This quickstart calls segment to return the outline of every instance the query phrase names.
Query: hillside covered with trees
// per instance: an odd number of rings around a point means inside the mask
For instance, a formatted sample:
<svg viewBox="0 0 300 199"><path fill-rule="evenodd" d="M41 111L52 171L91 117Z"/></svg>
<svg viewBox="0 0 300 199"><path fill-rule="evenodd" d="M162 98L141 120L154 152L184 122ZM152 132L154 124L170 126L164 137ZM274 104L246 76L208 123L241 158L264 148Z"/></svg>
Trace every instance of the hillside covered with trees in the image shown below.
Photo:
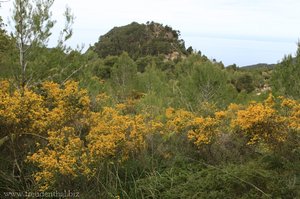
<svg viewBox="0 0 300 199"><path fill-rule="evenodd" d="M174 30L168 26L164 26L161 24L153 22L148 22L145 24L141 24L134 22L128 25L114 28L104 35L100 36L99 40L92 48L100 57L104 58L109 55L119 55L124 51L128 53L131 58L136 59L143 56L150 55L154 56L162 54L167 55L175 54L177 59L177 57L191 53L191 48L187 51L183 40L179 38L181 32Z"/></svg>
<svg viewBox="0 0 300 199"><path fill-rule="evenodd" d="M239 67L234 64L226 67L221 63L208 58L190 47L186 49L178 31L156 22L149 22L145 24L132 23L121 27L116 27L103 36L85 52L67 47L65 43L72 35L72 26L74 17L68 7L65 12L65 26L61 33L56 47L48 48L48 40L55 23L49 11L53 2L27 1L16 0L12 18L16 29L9 35L0 17L0 198L30 198L32 193L41 198L69 197L90 198L235 198L300 198L300 44L295 56L289 55L284 57L282 61L274 66L262 65L251 67Z"/></svg>

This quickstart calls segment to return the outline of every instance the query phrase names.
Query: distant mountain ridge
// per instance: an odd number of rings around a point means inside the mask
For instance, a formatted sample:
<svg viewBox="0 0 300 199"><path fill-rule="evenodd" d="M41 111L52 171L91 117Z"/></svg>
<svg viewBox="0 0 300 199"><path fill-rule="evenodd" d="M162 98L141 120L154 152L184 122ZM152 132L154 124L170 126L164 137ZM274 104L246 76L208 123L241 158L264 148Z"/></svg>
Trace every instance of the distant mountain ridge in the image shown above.
<svg viewBox="0 0 300 199"><path fill-rule="evenodd" d="M244 66L240 67L243 69L254 69L263 68L274 69L276 65L276 64L259 63L257 64L256 64Z"/></svg>

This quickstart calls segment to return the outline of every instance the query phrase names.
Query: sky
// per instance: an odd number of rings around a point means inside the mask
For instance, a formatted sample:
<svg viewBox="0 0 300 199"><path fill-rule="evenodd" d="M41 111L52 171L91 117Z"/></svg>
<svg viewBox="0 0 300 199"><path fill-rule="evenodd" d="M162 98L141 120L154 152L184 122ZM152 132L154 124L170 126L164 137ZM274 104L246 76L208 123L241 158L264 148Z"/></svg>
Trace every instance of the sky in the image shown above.
<svg viewBox="0 0 300 199"><path fill-rule="evenodd" d="M171 26L172 28L181 32L181 38L185 41L186 47L192 46L194 50L199 50L209 58L221 61L226 65L235 64L242 66L260 63L278 63L285 55L290 54L294 55L297 49L297 43L300 36L300 0L182 0L128 0L124 1L120 0L56 0L52 8L53 14L53 18L57 20L57 24L53 31L53 37L57 39L59 29L62 28L64 23L62 15L67 4L71 9L75 16L75 22L73 26L74 35L68 43L73 48L84 45L86 50L91 45L98 41L99 36L104 34L114 27L126 25L134 21L140 23L145 23L148 21L153 21ZM8 0L8 2L2 3L0 10L0 14L5 21L11 16L12 0ZM51 39L50 45L54 44L56 39Z"/></svg>

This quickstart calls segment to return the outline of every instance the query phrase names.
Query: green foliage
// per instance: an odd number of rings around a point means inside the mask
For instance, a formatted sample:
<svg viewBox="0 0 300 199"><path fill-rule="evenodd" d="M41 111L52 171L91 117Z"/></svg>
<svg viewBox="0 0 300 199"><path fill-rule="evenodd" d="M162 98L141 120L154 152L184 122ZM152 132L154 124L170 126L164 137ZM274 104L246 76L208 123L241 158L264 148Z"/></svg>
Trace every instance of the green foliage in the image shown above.
<svg viewBox="0 0 300 199"><path fill-rule="evenodd" d="M2 24L2 21L0 17L0 71L1 69L0 77L9 77L11 74L11 66L12 60L14 60L15 47L14 46L14 41L7 33L4 28L4 24Z"/></svg>
<svg viewBox="0 0 300 199"><path fill-rule="evenodd" d="M193 110L203 102L217 102L222 105L228 103L228 98L231 99L236 94L232 87L228 82L228 76L225 70L221 68L217 65L203 58L198 55L191 55L186 59L176 65L175 73L177 77L175 83L174 88L176 88L177 96L181 96L181 102L184 107Z"/></svg>
<svg viewBox="0 0 300 199"><path fill-rule="evenodd" d="M0 50L2 51L0 51L2 54L5 50L7 45L8 39L8 35L7 35L5 30L4 29L4 25L2 21L2 19L0 16Z"/></svg>
<svg viewBox="0 0 300 199"><path fill-rule="evenodd" d="M255 88L254 89L253 81L252 77L248 74L242 74L241 77L240 75L236 81L235 85L238 92L242 92L240 91L244 90L248 93L252 92Z"/></svg>
<svg viewBox="0 0 300 199"><path fill-rule="evenodd" d="M93 68L92 70L94 71L92 71L94 75L95 75L99 78L104 79L109 79L111 76L111 69L112 67L108 65L105 64L107 60L97 59L96 59L88 65Z"/></svg>
<svg viewBox="0 0 300 199"><path fill-rule="evenodd" d="M15 0L13 9L12 20L14 27L14 31L12 35L16 43L18 51L18 62L16 59L16 66L13 71L15 76L18 87L23 88L32 81L33 78L38 80L32 72L33 71L35 72L36 68L30 63L38 61L40 50L46 47L50 37L52 33L51 32L55 24L55 20L52 19L52 15L51 8L55 0L46 1L34 0ZM63 42L68 39L69 39L72 34L71 25L73 22L74 17L72 15L69 8L67 8L65 14L66 22L64 30L61 33L58 44L58 48L63 48ZM29 67L32 71L27 71ZM41 62L46 61L42 59Z"/></svg>
<svg viewBox="0 0 300 199"><path fill-rule="evenodd" d="M226 67L227 70L236 71L238 68L239 67L235 64L233 64Z"/></svg>
<svg viewBox="0 0 300 199"><path fill-rule="evenodd" d="M300 75L300 43L298 44L298 48L295 59L291 55L285 56L281 63L276 66L274 71L273 71L271 79L272 83L272 89L279 94L284 95L291 96L298 99L300 98L300 87L299 89L300 81L299 77Z"/></svg>
<svg viewBox="0 0 300 199"><path fill-rule="evenodd" d="M236 198L292 198L297 197L297 192L296 187L289 187L287 183L288 177L277 172L268 170L265 165L262 165L258 162L250 162L246 164L236 165L228 165L223 167L219 167L203 164L186 165L186 167L178 167L167 169L161 172L150 173L148 177L141 179L137 181L137 189L142 198L204 198L229 198L227 199Z"/></svg>
<svg viewBox="0 0 300 199"><path fill-rule="evenodd" d="M118 98L122 100L126 99L129 95L130 92L134 89L137 78L137 66L134 61L130 58L128 54L124 52L119 56L111 69L111 77L110 81L115 93Z"/></svg>
<svg viewBox="0 0 300 199"><path fill-rule="evenodd" d="M146 69L146 67L154 61L155 57L151 56L146 56L144 57L139 57L136 61L136 63L138 67L138 71L142 73L144 73Z"/></svg>
<svg viewBox="0 0 300 199"><path fill-rule="evenodd" d="M168 54L173 52L177 52L186 54L186 52L183 40L179 40L179 33L168 26L164 26L160 24L152 22L145 24L141 24L134 22L128 25L114 28L106 34L100 37L99 41L92 48L100 57L104 58L109 55L120 55L124 51L128 52L129 56L135 59L145 56L150 55Z"/></svg>
<svg viewBox="0 0 300 199"><path fill-rule="evenodd" d="M166 72L161 71L157 66L155 57L150 60L150 57L148 57L149 61L147 66L145 67L145 71L142 73L138 73L136 86L136 90L144 94L143 96L137 105L139 110L142 112L146 112L153 116L153 115L157 116L164 113L164 108L168 107L172 104L174 100L172 90L171 91L169 80Z"/></svg>

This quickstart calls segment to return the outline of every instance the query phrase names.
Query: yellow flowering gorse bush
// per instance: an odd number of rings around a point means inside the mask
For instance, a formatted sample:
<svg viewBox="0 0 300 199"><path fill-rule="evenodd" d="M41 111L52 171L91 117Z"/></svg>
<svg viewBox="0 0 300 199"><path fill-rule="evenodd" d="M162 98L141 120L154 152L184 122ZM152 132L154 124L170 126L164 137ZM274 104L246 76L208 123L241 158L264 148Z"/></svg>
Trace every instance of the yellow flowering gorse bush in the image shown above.
<svg viewBox="0 0 300 199"><path fill-rule="evenodd" d="M68 82L62 86L51 82L47 82L42 85L42 97L44 104L48 107L46 113L48 125L47 132L47 145L41 148L35 153L28 156L27 160L38 165L42 171L35 173L35 179L40 185L41 190L45 190L53 185L57 176L63 176L71 178L75 178L82 174L86 177L92 177L95 173L95 163L102 162L110 158L117 160L118 162L126 160L130 155L135 153L145 147L145 136L153 132L161 126L151 120L147 122L143 115L129 115L123 114L122 104L117 105L116 108L108 107L103 107L101 111L97 112L92 111L90 105L90 100L85 90L79 89L77 82Z"/></svg>
<svg viewBox="0 0 300 199"><path fill-rule="evenodd" d="M193 143L198 146L201 146L201 144L208 144L212 142L214 138L218 136L220 133L218 126L219 128L219 121L215 118L209 117L205 118L201 117L197 117L192 121L191 122L192 130L189 130L188 133L188 139L193 140Z"/></svg>
<svg viewBox="0 0 300 199"><path fill-rule="evenodd" d="M284 115L280 114L280 113L275 107L276 103L273 96L271 94L263 103L253 102L244 109L238 110L235 118L231 122L232 127L240 129L241 133L248 138L248 144L265 143L271 148L276 147L282 142L286 140L289 129L288 128L288 124L289 118Z"/></svg>
<svg viewBox="0 0 300 199"><path fill-rule="evenodd" d="M168 119L166 123L166 131L169 132L181 133L185 133L188 139L188 140L192 141L195 145L200 146L203 144L207 144L212 143L213 139L219 135L219 128L218 130L219 123L219 119L221 113L218 113L219 116L215 117L211 117L209 116L205 117L197 116L191 112L183 110L175 110L172 108L168 108L166 111L166 118Z"/></svg>
<svg viewBox="0 0 300 199"><path fill-rule="evenodd" d="M86 137L88 144L88 149L94 161L100 160L107 157L111 157L118 156L122 159L126 159L130 153L139 150L145 146L144 137L148 132L148 129L146 128L146 124L142 115L137 115L133 116L127 115L123 115L117 110L113 108L109 107L105 107L102 112L98 113L93 113L91 119L91 129L89 133Z"/></svg>
<svg viewBox="0 0 300 199"><path fill-rule="evenodd" d="M42 170L34 174L35 179L41 190L46 190L53 185L56 181L56 177L59 175L73 178L83 174L87 176L92 172L87 166L89 161L87 155L85 147L83 141L76 134L74 128L70 127L65 127L57 131L48 131L48 144L44 147L40 149L35 153L30 156L26 159L31 162L37 163Z"/></svg>
<svg viewBox="0 0 300 199"><path fill-rule="evenodd" d="M45 129L47 125L47 113L48 109L44 106L44 102L41 96L26 88L21 92L18 90L14 91L10 91L9 84L7 81L2 81L0 84L1 88L0 93L0 123L3 128L5 128L5 134L1 136L12 135L12 134L20 136L26 133L33 133L35 134L42 133Z"/></svg>
<svg viewBox="0 0 300 199"><path fill-rule="evenodd" d="M263 143L272 149L286 140L289 132L299 133L300 125L300 105L298 101L284 98L275 99L271 94L264 102L253 102L246 106L232 104L228 106L226 110L220 111L213 110L214 114L207 110L207 116L200 116L196 114L182 109L176 110L172 108L166 109L165 116L158 121L148 114L136 114L135 105L139 100L129 100L111 107L104 106L109 97L105 93L101 93L97 98L101 106L100 111L92 111L91 102L87 90L80 89L77 82L69 81L62 85L51 82L44 82L39 88L19 90L13 90L8 81L0 81L0 129L1 137L10 136L37 135L37 139L32 141L36 145L34 151L27 156L27 161L38 166L40 170L34 173L34 178L41 190L46 190L54 186L60 177L66 177L72 179L82 176L89 178L96 174L97 164L107 161L115 161L119 164L132 157L147 148L148 142L154 134L162 136L167 135L182 137L200 148L204 145L212 144L221 139L224 134L246 138L248 145Z"/></svg>
<svg viewBox="0 0 300 199"><path fill-rule="evenodd" d="M288 119L288 126L293 129L300 130L300 103L299 103L295 100L289 99L282 97L280 97L281 101L281 107L286 110L286 116Z"/></svg>

